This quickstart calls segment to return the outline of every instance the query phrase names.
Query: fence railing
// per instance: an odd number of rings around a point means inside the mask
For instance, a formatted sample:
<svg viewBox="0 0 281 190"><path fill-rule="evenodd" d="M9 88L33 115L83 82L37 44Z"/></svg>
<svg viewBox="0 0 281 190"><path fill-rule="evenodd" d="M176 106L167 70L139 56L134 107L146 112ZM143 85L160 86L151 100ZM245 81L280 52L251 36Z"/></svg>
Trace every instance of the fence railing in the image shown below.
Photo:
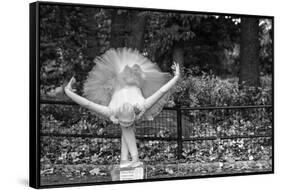
<svg viewBox="0 0 281 190"><path fill-rule="evenodd" d="M235 110L239 109L242 110L249 109L272 108L272 105L257 105L235 106L229 106L207 107L190 107L178 105L172 107L165 107L164 110L171 110L175 111L176 115L176 135L174 136L163 137L151 136L138 136L138 139L143 140L151 140L176 141L177 145L177 157L179 160L182 156L183 148L183 142L194 141L210 140L223 139L232 139L247 138L251 138L272 137L272 130L268 131L262 134L244 134L224 135L222 136L217 134L214 136L210 135L191 137L185 137L183 134L183 129L190 126L183 126L183 112L196 111L204 111L210 110L208 111L221 110ZM86 134L66 134L50 132L41 132L41 136L58 137L72 137L77 138L75 137L90 138L102 138L115 139L121 137L114 135L108 135ZM40 104L64 105L72 106L79 105L73 102L56 100L41 99Z"/></svg>

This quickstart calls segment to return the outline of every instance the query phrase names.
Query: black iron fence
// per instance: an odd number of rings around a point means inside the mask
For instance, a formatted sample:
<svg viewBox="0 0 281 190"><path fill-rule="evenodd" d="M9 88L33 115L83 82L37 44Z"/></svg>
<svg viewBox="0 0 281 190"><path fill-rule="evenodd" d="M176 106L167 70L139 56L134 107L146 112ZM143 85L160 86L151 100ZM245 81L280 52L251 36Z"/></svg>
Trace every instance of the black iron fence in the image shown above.
<svg viewBox="0 0 281 190"><path fill-rule="evenodd" d="M262 144L266 143L271 147L272 139L272 105L260 105L238 106L201 107L188 107L178 105L174 107L165 107L162 113L153 121L140 123L137 130L137 139L145 141L164 141L174 143L177 150L177 160L187 155L191 155L195 151L203 147L198 145L207 142L215 142L217 147L231 139L253 139L253 143L260 143L259 139L263 139ZM111 139L116 139L120 138L120 129L112 124L111 124L101 133L80 130L78 133L68 132L62 133L58 130L48 131L48 129L41 129L41 136L44 137L92 138ZM73 106L77 105L76 103L64 101L41 99L40 104L42 105ZM79 120L79 115L77 119Z"/></svg>

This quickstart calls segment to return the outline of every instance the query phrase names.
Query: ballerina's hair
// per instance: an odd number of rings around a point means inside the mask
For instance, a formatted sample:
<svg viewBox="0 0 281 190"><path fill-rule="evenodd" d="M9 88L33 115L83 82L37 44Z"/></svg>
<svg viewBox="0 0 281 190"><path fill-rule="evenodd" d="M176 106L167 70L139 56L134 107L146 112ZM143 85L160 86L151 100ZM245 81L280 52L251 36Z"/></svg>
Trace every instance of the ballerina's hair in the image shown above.
<svg viewBox="0 0 281 190"><path fill-rule="evenodd" d="M125 118L133 121L135 118L135 110L133 106L129 103L124 103L119 109L116 114L117 118L123 119Z"/></svg>

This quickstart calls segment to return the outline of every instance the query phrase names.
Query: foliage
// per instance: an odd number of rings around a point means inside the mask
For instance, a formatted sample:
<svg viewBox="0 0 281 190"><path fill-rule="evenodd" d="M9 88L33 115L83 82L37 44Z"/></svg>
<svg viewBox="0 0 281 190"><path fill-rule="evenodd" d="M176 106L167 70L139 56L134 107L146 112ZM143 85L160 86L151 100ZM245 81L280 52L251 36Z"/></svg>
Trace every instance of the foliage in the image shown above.
<svg viewBox="0 0 281 190"><path fill-rule="evenodd" d="M67 6L63 8L59 6L53 6L47 5L40 7L40 64L41 68L40 72L41 90L41 94L46 94L46 90L47 91L56 87L63 84L65 81L60 79L67 79L75 73L71 72L75 69L80 70L83 63L83 57L82 53L86 46L87 29L85 26L85 15L84 10L79 7L73 7Z"/></svg>
<svg viewBox="0 0 281 190"><path fill-rule="evenodd" d="M272 53L273 43L272 39L273 35L272 24L272 20L270 19L262 19L260 22L260 35L259 33L260 39L260 54L261 68L262 74L268 74L272 73L272 69L273 61L272 57L273 55Z"/></svg>
<svg viewBox="0 0 281 190"><path fill-rule="evenodd" d="M168 13L153 11L142 11L137 14L146 15L148 19L145 27L144 49L143 53L158 64L165 71L170 71L170 66L172 62L174 48L178 45L183 49L184 57L183 70L187 70L196 67L200 71L209 72L211 69L216 75L223 76L228 75L237 76L239 64L239 43L240 17L217 15L203 15L183 13ZM41 95L55 96L62 91L62 87L74 74L78 80L77 87L79 92L81 92L82 84L87 75L87 72L94 66L93 57L99 55L110 48L110 39L115 37L111 35L112 18L111 17L111 9L90 9L85 7L40 5L40 65ZM272 70L272 24L270 19L261 19L260 24L260 58L262 61L261 70L263 74L270 74ZM129 34L123 32L121 38L127 38ZM93 14L89 14L92 10Z"/></svg>
<svg viewBox="0 0 281 190"><path fill-rule="evenodd" d="M151 59L161 64L160 66L165 70L171 65L173 56L173 49L179 46L184 50L184 67L187 68L197 65L201 70L207 71L211 69L218 74L222 74L228 72L235 74L234 72L230 72L231 65L225 65L226 63L238 58L233 56L235 49L235 44L237 44L239 39L239 25L236 17L228 17L213 15L199 15L179 13L170 13L170 14L155 12L150 12L149 17L149 21L147 26L146 43L146 51Z"/></svg>
<svg viewBox="0 0 281 190"><path fill-rule="evenodd" d="M272 104L272 93L271 76L267 76L261 77L262 87L247 87L241 88L238 83L238 78L232 78L222 79L214 74L210 74L204 73L200 76L194 76L194 70L190 69L185 76L182 77L182 79L176 88L176 93L174 99L180 99L182 104L192 107L201 106L225 106L248 105L268 105Z"/></svg>
<svg viewBox="0 0 281 190"><path fill-rule="evenodd" d="M94 65L93 58L109 48L109 39L110 25L111 21L108 17L103 9L94 9L85 7L63 6L56 6L47 5L43 6L40 6L40 67L41 95L44 96L55 96L59 93L61 93L61 88L72 76L76 76L78 92L81 92L82 84L87 75L87 73Z"/></svg>
<svg viewBox="0 0 281 190"><path fill-rule="evenodd" d="M190 14L167 13L155 12L149 12L149 19L147 27L148 32L146 38L147 47L147 51L153 60L156 58L153 55L161 54L159 56L168 52L173 48L174 43L181 41L185 42L195 37L194 31L191 31L191 22L200 22L202 18L207 16L197 16Z"/></svg>

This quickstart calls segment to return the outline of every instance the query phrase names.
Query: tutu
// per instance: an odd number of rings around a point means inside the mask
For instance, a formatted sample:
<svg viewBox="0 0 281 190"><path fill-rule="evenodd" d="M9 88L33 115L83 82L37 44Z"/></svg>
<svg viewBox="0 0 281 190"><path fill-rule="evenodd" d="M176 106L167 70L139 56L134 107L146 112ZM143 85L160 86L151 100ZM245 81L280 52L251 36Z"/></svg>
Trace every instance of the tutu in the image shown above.
<svg viewBox="0 0 281 190"><path fill-rule="evenodd" d="M84 96L91 101L105 106L109 106L113 96L119 90L129 85L138 87L142 96L146 98L150 96L166 83L170 80L170 74L168 73L161 72L158 66L142 55L137 50L133 50L129 48L120 48L118 49L111 49L109 50L101 56L96 58L93 62L97 63L89 73L83 87ZM142 120L151 120L158 114L159 114L170 96L170 92L168 92L145 113L141 119ZM134 93L127 96L135 96Z"/></svg>

